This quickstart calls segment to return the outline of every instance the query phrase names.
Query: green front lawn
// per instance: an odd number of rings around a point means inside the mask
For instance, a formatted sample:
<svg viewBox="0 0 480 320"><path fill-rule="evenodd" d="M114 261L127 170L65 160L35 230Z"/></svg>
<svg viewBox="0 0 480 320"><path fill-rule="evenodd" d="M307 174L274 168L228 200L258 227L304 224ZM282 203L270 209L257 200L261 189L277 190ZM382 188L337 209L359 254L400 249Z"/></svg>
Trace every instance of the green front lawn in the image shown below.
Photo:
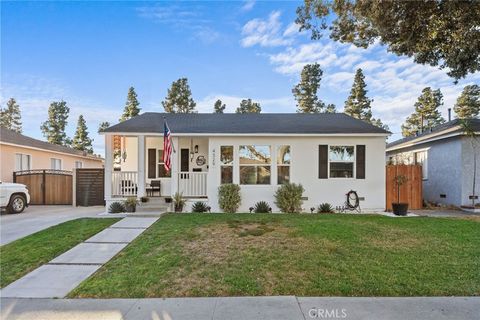
<svg viewBox="0 0 480 320"><path fill-rule="evenodd" d="M102 218L83 218L62 223L20 239L0 247L0 285L2 288L38 267L94 235L105 228L118 221L120 219Z"/></svg>
<svg viewBox="0 0 480 320"><path fill-rule="evenodd" d="M211 214L169 214L164 216L95 274L71 293L71 297L88 297L103 298L201 296L282 295L314 296L405 296L480 295L480 220L434 218L393 218L369 215Z"/></svg>

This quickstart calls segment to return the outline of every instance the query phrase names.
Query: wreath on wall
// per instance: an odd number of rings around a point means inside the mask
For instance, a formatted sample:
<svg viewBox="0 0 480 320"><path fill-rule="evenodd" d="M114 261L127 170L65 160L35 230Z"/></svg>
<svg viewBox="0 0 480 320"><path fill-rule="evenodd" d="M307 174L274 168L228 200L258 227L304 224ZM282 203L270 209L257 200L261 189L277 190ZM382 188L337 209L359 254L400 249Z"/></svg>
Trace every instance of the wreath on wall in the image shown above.
<svg viewBox="0 0 480 320"><path fill-rule="evenodd" d="M196 165L199 166L203 166L206 162L206 160L204 156L198 156L196 159Z"/></svg>

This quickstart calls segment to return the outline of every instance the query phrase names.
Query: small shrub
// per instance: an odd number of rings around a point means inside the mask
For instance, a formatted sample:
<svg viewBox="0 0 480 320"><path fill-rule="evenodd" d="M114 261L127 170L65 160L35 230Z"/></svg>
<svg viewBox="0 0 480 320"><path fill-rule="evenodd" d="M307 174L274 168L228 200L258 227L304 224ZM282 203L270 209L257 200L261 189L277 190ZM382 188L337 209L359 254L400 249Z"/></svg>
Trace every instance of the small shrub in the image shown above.
<svg viewBox="0 0 480 320"><path fill-rule="evenodd" d="M302 197L304 190L303 186L300 184L290 183L286 183L278 188L275 194L275 200L276 198L275 204L282 212L287 213L297 213L301 211L301 207L303 202Z"/></svg>
<svg viewBox="0 0 480 320"><path fill-rule="evenodd" d="M324 203L320 204L317 210L317 213L332 213L334 212L334 208L328 203Z"/></svg>
<svg viewBox="0 0 480 320"><path fill-rule="evenodd" d="M235 213L238 209L240 205L241 201L240 188L237 184L222 184L218 189L218 197L219 207L225 212L231 213Z"/></svg>
<svg viewBox="0 0 480 320"><path fill-rule="evenodd" d="M254 207L254 212L257 213L267 213L271 211L271 208L267 202L264 201L260 201L256 203Z"/></svg>
<svg viewBox="0 0 480 320"><path fill-rule="evenodd" d="M108 213L122 213L126 211L125 206L120 202L113 202L109 207Z"/></svg>
<svg viewBox="0 0 480 320"><path fill-rule="evenodd" d="M199 202L195 202L192 206L192 212L199 213L207 212L208 211L208 207L206 203L205 202L197 201Z"/></svg>

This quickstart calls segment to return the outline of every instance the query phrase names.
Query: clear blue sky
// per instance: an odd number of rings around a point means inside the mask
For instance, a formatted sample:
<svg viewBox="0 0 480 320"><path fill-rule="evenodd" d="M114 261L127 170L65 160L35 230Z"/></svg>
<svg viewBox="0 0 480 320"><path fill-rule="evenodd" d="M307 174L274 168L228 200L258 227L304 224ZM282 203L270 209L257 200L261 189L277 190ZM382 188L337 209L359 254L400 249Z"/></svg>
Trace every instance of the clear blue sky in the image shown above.
<svg viewBox="0 0 480 320"><path fill-rule="evenodd" d="M103 153L103 141L96 133L99 121L117 122L123 108L129 86L135 87L143 111L163 111L161 103L172 81L184 76L188 78L199 112L211 112L215 100L219 98L227 102L227 111L233 111L242 98L251 98L261 103L264 112L295 112L295 104L290 90L298 80L300 70L305 63L320 62L324 73L319 97L326 102L335 104L341 110L350 90L355 70L360 66L364 69L370 97L374 99L373 114L387 123L398 139L399 126L412 111L414 102L425 86L440 88L444 95L445 104L441 109L444 116L465 84L480 83L480 74L471 75L456 85L439 69L415 64L410 58L395 56L378 44L366 50L340 44L325 38L320 41L311 41L307 34L299 34L294 24L295 10L300 2L249 1L227 2L142 2L134 1L111 2L1 2L1 93L0 102L3 106L8 98L14 97L21 106L25 134L43 139L39 126L46 119L49 102L64 98L71 110L67 134L73 136L78 115L84 114L97 152Z"/></svg>

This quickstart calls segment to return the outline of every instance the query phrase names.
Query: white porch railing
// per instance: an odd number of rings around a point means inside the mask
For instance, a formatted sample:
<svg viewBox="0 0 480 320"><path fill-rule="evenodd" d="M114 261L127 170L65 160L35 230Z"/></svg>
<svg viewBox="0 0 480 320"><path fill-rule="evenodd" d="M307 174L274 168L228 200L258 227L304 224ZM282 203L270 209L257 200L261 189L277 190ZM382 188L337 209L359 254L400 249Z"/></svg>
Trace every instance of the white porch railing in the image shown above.
<svg viewBox="0 0 480 320"><path fill-rule="evenodd" d="M207 176L208 172L179 172L178 175L178 192L182 194L185 197L207 197Z"/></svg>
<svg viewBox="0 0 480 320"><path fill-rule="evenodd" d="M123 197L130 196L136 196L138 189L138 172L134 171L123 171L119 172L115 170L112 174L112 196L119 196Z"/></svg>

